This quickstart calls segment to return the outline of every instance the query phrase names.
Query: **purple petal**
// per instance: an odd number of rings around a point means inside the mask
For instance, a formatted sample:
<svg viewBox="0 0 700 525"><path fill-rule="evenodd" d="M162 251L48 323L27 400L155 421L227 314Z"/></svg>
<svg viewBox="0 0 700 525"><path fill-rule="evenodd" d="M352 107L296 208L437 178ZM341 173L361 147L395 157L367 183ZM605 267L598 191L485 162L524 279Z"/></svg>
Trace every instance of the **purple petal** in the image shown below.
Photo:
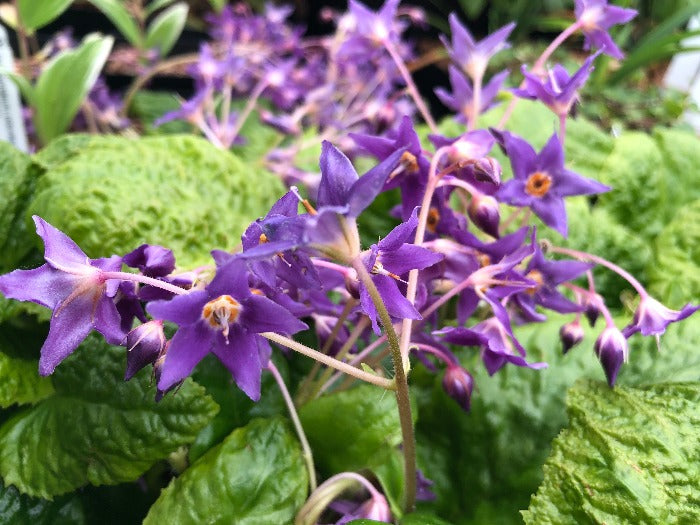
<svg viewBox="0 0 700 525"><path fill-rule="evenodd" d="M260 397L260 390L262 366L256 340L259 336L244 333L238 330L232 330L227 345L222 335L217 337L212 347L212 351L231 373L238 387L254 401L258 401Z"/></svg>
<svg viewBox="0 0 700 525"><path fill-rule="evenodd" d="M104 294L98 301L94 313L94 328L103 335L108 343L116 345L122 344L127 333L122 329L122 321L113 299Z"/></svg>
<svg viewBox="0 0 700 525"><path fill-rule="evenodd" d="M399 290L395 280L387 276L379 275L374 275L372 278L390 315L395 318L400 319L420 319L422 318L414 307Z"/></svg>
<svg viewBox="0 0 700 525"><path fill-rule="evenodd" d="M550 193L546 198L534 199L530 206L533 211L544 223L560 233L566 238L568 233L566 211L563 199L555 197Z"/></svg>
<svg viewBox="0 0 700 525"><path fill-rule="evenodd" d="M408 242L409 238L413 233L417 227L418 221L417 213L419 212L417 206L413 211L410 218L405 222L400 224L393 229L387 236L380 240L377 246L382 251L389 251L399 249L404 243Z"/></svg>
<svg viewBox="0 0 700 525"><path fill-rule="evenodd" d="M79 248L77 244L64 233L42 219L41 217L34 215L32 217L35 223L37 234L41 237L44 242L45 248L45 253L44 257L48 263L58 269L77 268L81 269L90 263L86 254Z"/></svg>
<svg viewBox="0 0 700 525"><path fill-rule="evenodd" d="M320 206L344 206L348 201L350 190L353 185L358 179L357 173L349 159L337 148L327 141L323 141L320 159L320 168L322 176L319 186L317 198L317 204Z"/></svg>
<svg viewBox="0 0 700 525"><path fill-rule="evenodd" d="M41 349L39 364L39 373L45 376L51 374L59 363L74 351L77 347L86 337L93 327L91 317L93 309L92 297L88 295L76 295L70 302L61 305L55 310L51 319L49 333Z"/></svg>
<svg viewBox="0 0 700 525"><path fill-rule="evenodd" d="M29 270L15 270L11 273L0 276L0 291L8 298L24 301L31 301L51 309L55 308L80 283L80 277L57 270L47 263L38 268Z"/></svg>
<svg viewBox="0 0 700 525"><path fill-rule="evenodd" d="M388 177L396 168L406 148L402 148L395 151L378 165L367 172L354 183L349 193L349 197L347 201L349 208L348 217L356 217L373 202L376 197L381 191Z"/></svg>
<svg viewBox="0 0 700 525"><path fill-rule="evenodd" d="M220 332L214 332L207 327L204 321L188 326L184 326L179 329L171 341L161 371L160 378L157 385L159 390L165 391L188 376L194 368L209 352L215 336L220 335Z"/></svg>
<svg viewBox="0 0 700 525"><path fill-rule="evenodd" d="M423 269L432 266L443 259L445 255L436 253L426 248L410 244L405 244L396 250L385 252L380 252L380 261L385 269L397 275L402 275L413 269Z"/></svg>
<svg viewBox="0 0 700 525"><path fill-rule="evenodd" d="M198 290L182 295L174 296L170 301L155 301L148 304L146 308L147 312L156 319L160 319L173 322L181 327L191 325L201 319L203 306L210 300L210 296L206 291Z"/></svg>
<svg viewBox="0 0 700 525"><path fill-rule="evenodd" d="M539 153L537 160L537 169L551 173L555 173L563 167L564 163L564 152L560 141L556 133L554 133Z"/></svg>
<svg viewBox="0 0 700 525"><path fill-rule="evenodd" d="M244 302L240 317L240 324L246 327L249 332L261 333L262 332L276 332L290 335L308 328L306 324L298 320L288 311L284 308L268 298L253 294Z"/></svg>

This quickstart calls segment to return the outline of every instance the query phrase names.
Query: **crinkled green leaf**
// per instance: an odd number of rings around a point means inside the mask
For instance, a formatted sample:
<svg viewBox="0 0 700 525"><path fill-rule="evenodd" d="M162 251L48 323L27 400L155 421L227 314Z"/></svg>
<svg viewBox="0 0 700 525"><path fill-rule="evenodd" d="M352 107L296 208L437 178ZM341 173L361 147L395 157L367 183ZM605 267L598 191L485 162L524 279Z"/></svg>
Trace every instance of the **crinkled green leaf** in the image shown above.
<svg viewBox="0 0 700 525"><path fill-rule="evenodd" d="M127 9L124 3L120 0L89 0L92 4L105 14L130 44L139 49L142 45L142 37L138 25Z"/></svg>
<svg viewBox="0 0 700 525"><path fill-rule="evenodd" d="M660 233L655 240L655 256L649 265L649 271L652 291L661 299L668 302L673 307L680 307L686 302L700 297L700 198L678 209L674 218Z"/></svg>
<svg viewBox="0 0 700 525"><path fill-rule="evenodd" d="M94 84L109 54L113 44L113 36L104 37L93 34L87 36L77 49L64 51L51 60L42 71L36 84L34 92L35 103L33 120L37 134L43 143L46 143L64 132L73 120L85 98Z"/></svg>
<svg viewBox="0 0 700 525"><path fill-rule="evenodd" d="M177 41L184 28L189 8L185 2L179 2L158 14L149 25L146 35L145 44L145 49L151 49L156 48L159 52L161 57L167 56Z"/></svg>
<svg viewBox="0 0 700 525"><path fill-rule="evenodd" d="M395 395L374 386L364 384L355 388L321 397L309 402L300 409L300 417L310 443L318 470L325 476L345 471L354 471L383 463L398 444L402 443Z"/></svg>
<svg viewBox="0 0 700 525"><path fill-rule="evenodd" d="M143 243L160 244L173 249L180 268L210 263L209 251L215 248L231 249L239 243L241 234L250 222L263 215L283 193L283 186L276 177L261 169L253 169L228 152L219 149L202 139L190 136L170 136L150 137L134 140L121 137L96 136L85 142L69 136L58 140L52 154L41 158L41 162L51 166L38 183L34 197L29 207L29 213L37 214L72 237L87 254L92 258L127 253Z"/></svg>
<svg viewBox="0 0 700 525"><path fill-rule="evenodd" d="M700 442L697 429L700 424L700 383L672 383L656 385L641 389L619 387L611 389L599 382L582 382L569 392L567 400L569 426L554 442L551 454L544 467L545 478L524 515L526 524L607 523L633 524L644 523L698 523L700 519Z"/></svg>
<svg viewBox="0 0 700 525"><path fill-rule="evenodd" d="M33 404L49 396L54 392L50 379L38 375L38 360L26 359L7 354L8 346L12 344L8 339L4 330L0 335L0 408L6 408L14 404Z"/></svg>
<svg viewBox="0 0 700 525"><path fill-rule="evenodd" d="M68 495L50 501L39 498L33 498L22 494L13 486L6 487L0 479L0 523L16 525L82 525L88 523L85 516L81 501L76 495Z"/></svg>
<svg viewBox="0 0 700 525"><path fill-rule="evenodd" d="M75 489L88 483L99 485L135 480L155 462L165 458L180 447L192 442L201 428L213 417L218 407L204 392L203 388L187 380L176 395L168 395L160 404L154 401L155 390L148 370L144 370L129 382L124 382L125 353L123 348L110 347L95 336L90 336L77 352L59 366L52 377L56 393L32 408L18 413L0 427L0 475L6 483L16 485L22 493L49 498Z"/></svg>
<svg viewBox="0 0 700 525"><path fill-rule="evenodd" d="M297 438L282 419L255 419L245 427L237 429L222 443L209 451L164 490L144 521L145 525L168 523L186 524L215 523L234 523L238 525L279 524L290 523L307 496L308 477Z"/></svg>
<svg viewBox="0 0 700 525"><path fill-rule="evenodd" d="M63 13L69 7L73 0L18 0L17 5L22 25L31 33L35 30L48 24Z"/></svg>

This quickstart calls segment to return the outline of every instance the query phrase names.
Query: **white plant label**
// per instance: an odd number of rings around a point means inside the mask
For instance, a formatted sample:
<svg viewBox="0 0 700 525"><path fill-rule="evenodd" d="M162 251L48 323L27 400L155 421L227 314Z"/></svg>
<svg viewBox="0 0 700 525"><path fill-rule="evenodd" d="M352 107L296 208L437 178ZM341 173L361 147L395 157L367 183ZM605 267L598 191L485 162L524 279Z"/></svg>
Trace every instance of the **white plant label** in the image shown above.
<svg viewBox="0 0 700 525"><path fill-rule="evenodd" d="M8 76L0 74L0 141L9 142L22 151L28 152L28 143L22 113L21 101L17 87ZM4 27L0 24L0 71L12 71L14 67L14 59L7 33Z"/></svg>

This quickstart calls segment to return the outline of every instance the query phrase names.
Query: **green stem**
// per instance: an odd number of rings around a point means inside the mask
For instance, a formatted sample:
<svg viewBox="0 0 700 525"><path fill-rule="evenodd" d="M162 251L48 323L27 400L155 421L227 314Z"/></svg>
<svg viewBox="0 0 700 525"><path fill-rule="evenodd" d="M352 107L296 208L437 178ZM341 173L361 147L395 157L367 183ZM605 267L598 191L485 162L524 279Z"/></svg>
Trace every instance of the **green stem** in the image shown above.
<svg viewBox="0 0 700 525"><path fill-rule="evenodd" d="M377 288L359 256L351 262L357 272L359 280L366 288L377 311L387 336L393 361L396 395L403 442L404 468L405 480L404 509L407 513L412 511L415 505L416 489L416 456L415 439L407 379L398 338L389 314Z"/></svg>
<svg viewBox="0 0 700 525"><path fill-rule="evenodd" d="M282 377L279 371L272 361L268 361L267 367L277 383L283 397L300 442L302 448L304 460L306 464L309 476L309 481L310 491L313 492L317 486L317 482L313 457L312 452L299 418L296 408Z"/></svg>

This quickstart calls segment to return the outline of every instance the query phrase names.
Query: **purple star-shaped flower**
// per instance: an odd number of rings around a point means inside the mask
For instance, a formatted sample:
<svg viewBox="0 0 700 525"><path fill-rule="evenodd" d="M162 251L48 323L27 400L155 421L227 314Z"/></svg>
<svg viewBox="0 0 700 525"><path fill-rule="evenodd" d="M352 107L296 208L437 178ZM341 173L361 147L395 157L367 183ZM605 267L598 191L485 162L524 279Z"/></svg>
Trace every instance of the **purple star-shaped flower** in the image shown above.
<svg viewBox="0 0 700 525"><path fill-rule="evenodd" d="M668 308L650 296L647 295L642 298L638 307L634 315L633 322L622 330L622 332L626 338L638 332L645 336L653 335L658 337L663 334L670 323L679 321L684 319L695 313L700 307L689 304L685 305L680 311L672 310Z"/></svg>
<svg viewBox="0 0 700 525"><path fill-rule="evenodd" d="M597 54L589 57L574 75L570 76L564 67L558 64L552 68L544 79L527 71L524 65L522 71L525 78L525 85L523 89L514 89L513 93L517 96L534 100L538 99L553 111L558 117L564 117L569 114L572 106L578 97L578 91L587 80L593 68L592 63Z"/></svg>
<svg viewBox="0 0 700 525"><path fill-rule="evenodd" d="M355 0L350 0L348 4L348 12L355 24L355 31L359 34L368 39L376 45L381 45L389 39L396 40L403 29L403 25L397 22L396 18L398 6L401 0L387 0L379 11L375 12L369 9L363 4Z"/></svg>
<svg viewBox="0 0 700 525"><path fill-rule="evenodd" d="M105 279L104 272L120 271L122 261L120 256L91 260L68 236L37 216L33 216L38 235L44 240L46 265L30 270L19 270L0 276L0 290L8 298L34 302L52 310L49 333L42 347L39 362L40 375L50 375L57 365L71 353L93 329L101 333L110 344L120 344L125 336L114 300L120 281Z"/></svg>
<svg viewBox="0 0 700 525"><path fill-rule="evenodd" d="M546 224L566 237L568 231L565 205L563 198L568 196L593 194L609 191L610 187L572 172L564 167L564 153L558 137L554 133L540 152L536 153L530 144L523 139L509 132L492 131L510 159L514 178L501 185L496 195L497 200L511 205L522 207L527 206Z"/></svg>
<svg viewBox="0 0 700 525"><path fill-rule="evenodd" d="M289 335L308 328L282 307L265 297L252 293L249 287L245 264L243 260L234 260L219 269L210 284L204 289L177 296L169 301L156 301L149 304L146 310L155 318L173 322L179 327L168 348L158 382L158 390L166 391L189 375L197 364L210 352L214 353L232 374L237 385L252 399L257 401L260 396L260 381L262 369L267 363L271 351L268 341L257 334L270 331Z"/></svg>
<svg viewBox="0 0 700 525"><path fill-rule="evenodd" d="M607 32L613 25L626 23L631 20L637 15L637 10L608 5L607 0L575 0L575 15L585 36L584 49L588 50L592 47L599 49L604 53L616 59L624 59L624 54L617 46Z"/></svg>
<svg viewBox="0 0 700 525"><path fill-rule="evenodd" d="M506 40L515 27L515 23L507 24L482 40L477 42L467 28L460 23L456 15L452 13L449 17L449 22L452 35L452 45L450 45L443 36L442 40L448 50L451 59L466 73L473 79L483 77L489 60L498 52L508 47Z"/></svg>
<svg viewBox="0 0 700 525"><path fill-rule="evenodd" d="M435 93L441 102L457 114L457 121L466 124L473 116L474 109L473 104L473 89L469 80L458 69L451 64L448 69L450 83L452 88L452 93L450 93L443 88L436 88ZM509 71L502 71L491 78L481 91L480 106L478 109L480 115L496 105L495 99L503 83L508 75Z"/></svg>

